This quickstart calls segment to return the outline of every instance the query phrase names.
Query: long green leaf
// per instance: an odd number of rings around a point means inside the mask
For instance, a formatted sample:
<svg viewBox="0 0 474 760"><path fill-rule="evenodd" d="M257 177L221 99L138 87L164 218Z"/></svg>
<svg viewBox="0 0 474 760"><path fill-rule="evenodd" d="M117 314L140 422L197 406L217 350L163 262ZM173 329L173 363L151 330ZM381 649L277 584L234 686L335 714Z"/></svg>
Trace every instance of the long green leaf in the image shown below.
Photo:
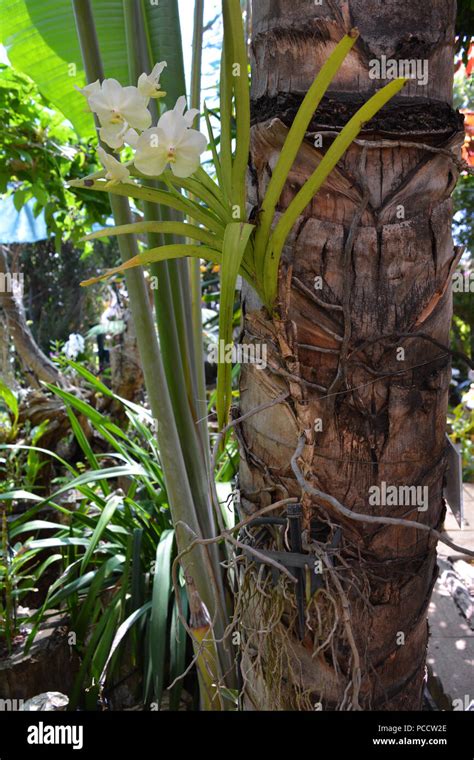
<svg viewBox="0 0 474 760"><path fill-rule="evenodd" d="M163 533L157 548L152 596L152 606L150 622L150 653L153 675L154 699L160 703L164 684L164 671L167 639L166 634L168 619L168 608L171 589L171 561L175 531L169 530Z"/></svg>
<svg viewBox="0 0 474 760"><path fill-rule="evenodd" d="M229 211L222 199L222 192L207 174L202 167L199 167L191 177L183 179L175 176L172 172L168 171L164 172L161 176L168 186L173 185L181 188L191 195L197 197L207 205L220 220L224 223L228 221Z"/></svg>
<svg viewBox="0 0 474 760"><path fill-rule="evenodd" d="M220 75L220 162L222 170L223 189L225 196L232 201L232 139L231 135L232 115L233 89L232 76L233 46L232 31L228 25L226 25L222 47ZM226 0L223 0L223 10L224 12Z"/></svg>
<svg viewBox="0 0 474 760"><path fill-rule="evenodd" d="M83 572L87 566L94 552L96 547L99 542L106 527L113 516L115 511L123 502L121 497L113 494L107 501L90 541L89 545L81 563L81 572Z"/></svg>
<svg viewBox="0 0 474 760"><path fill-rule="evenodd" d="M115 615L118 610L118 604L107 608L99 619L90 639L87 643L85 652L82 655L82 662L71 693L70 702L71 709L76 709L79 700L82 687L88 670L93 657L110 619L110 615Z"/></svg>
<svg viewBox="0 0 474 760"><path fill-rule="evenodd" d="M318 167L296 195L278 222L268 244L268 254L265 258L264 281L266 285L267 302L269 306L273 305L277 294L278 269L281 255L286 239L296 220L317 192L349 146L357 136L365 123L369 121L406 83L406 79L398 79L391 82L376 93L361 107L345 126L323 157Z"/></svg>
<svg viewBox="0 0 474 760"><path fill-rule="evenodd" d="M59 525L56 521L56 523L44 520L35 520L21 523L16 527L9 531L9 536L11 540L18 535L25 532L34 531L42 529L51 529L58 530Z"/></svg>
<svg viewBox="0 0 474 760"><path fill-rule="evenodd" d="M289 173L302 143L311 120L323 97L357 39L357 32L343 37L322 67L309 89L300 106L289 131L268 185L261 206L259 217L259 224L255 237L255 254L257 274L259 278L263 280L265 251L276 207Z"/></svg>
<svg viewBox="0 0 474 760"><path fill-rule="evenodd" d="M180 700L183 684L181 677L185 668L186 654L187 634L179 615L177 601L175 600L172 616L170 636L170 678L172 683L175 679L179 679L170 690L170 710L175 711L179 709ZM186 619L188 608L188 600L185 588L180 588L181 608L183 614Z"/></svg>
<svg viewBox="0 0 474 760"><path fill-rule="evenodd" d="M78 442L90 465L95 469L99 469L100 465L79 422L71 408L68 405L67 410L68 417L70 421L73 432ZM104 495L106 495L111 491L105 480L103 485Z"/></svg>
<svg viewBox="0 0 474 760"><path fill-rule="evenodd" d="M202 224L217 234L222 234L225 225L203 207L180 195L146 186L129 183L111 185L107 182L88 180L74 180L69 182L69 186L102 192L106 192L111 194L150 202L169 207L181 212L190 218ZM92 182L91 186L85 183Z"/></svg>
<svg viewBox="0 0 474 760"><path fill-rule="evenodd" d="M81 605L79 614L74 623L74 630L79 640L86 638L87 628L95 622L93 616L92 611L98 600L105 581L108 577L110 583L115 583L114 574L122 565L121 559L116 556L112 556L94 573L87 596Z"/></svg>
<svg viewBox="0 0 474 760"><path fill-rule="evenodd" d="M110 276L138 266L142 266L159 261L164 261L183 258L187 256L198 258L202 258L217 264L221 263L222 257L220 252L207 246L199 246L188 244L176 244L174 245L165 245L150 249L138 255L117 267L108 270L102 275L83 281L80 285L87 286L97 282Z"/></svg>
<svg viewBox="0 0 474 760"><path fill-rule="evenodd" d="M234 86L236 118L236 148L232 171L232 202L240 207L240 219L245 219L246 177L250 144L250 105L248 63L247 50L245 41L242 14L239 0L223 0L224 30L227 40L232 37L233 55L231 72Z"/></svg>
<svg viewBox="0 0 474 760"><path fill-rule="evenodd" d="M87 539L75 537L64 537L62 538L40 539L36 539L29 542L28 546L32 548L49 548L56 547L79 546L89 547L89 540Z"/></svg>
<svg viewBox="0 0 474 760"><path fill-rule="evenodd" d="M203 242L217 249L221 249L222 243L215 235L213 235L204 229L187 223L177 222L167 222L146 221L135 223L105 228L85 236L84 240L90 240L119 235L128 234L139 234L150 232L179 235Z"/></svg>
<svg viewBox="0 0 474 760"><path fill-rule="evenodd" d="M12 414L14 421L14 426L16 426L18 419L19 413L19 409L18 402L13 392L0 380L0 399L4 399L3 400Z"/></svg>
<svg viewBox="0 0 474 760"><path fill-rule="evenodd" d="M90 483L99 482L103 479L115 479L121 477L129 477L146 476L146 472L142 466L137 463L131 463L126 465L100 469L96 471L89 471L84 473L63 485L52 494L41 501L48 502L54 499L59 495L68 491Z"/></svg>
<svg viewBox="0 0 474 760"><path fill-rule="evenodd" d="M42 498L37 495L22 489L14 489L16 490L5 492L0 492L0 501L23 500L28 500L40 502L42 501ZM21 448L16 446L12 446L12 448Z"/></svg>
<svg viewBox="0 0 474 760"><path fill-rule="evenodd" d="M222 172L221 161L218 154L216 141L214 135L208 109L206 103L204 103L204 114L209 137L209 142L213 158L213 162L219 186L224 196L226 204L230 205L230 199L227 195L226 190L226 184L224 181Z"/></svg>
<svg viewBox="0 0 474 760"><path fill-rule="evenodd" d="M133 611L129 617L117 628L107 659L104 663L100 677L100 682L103 683L106 677L106 672L110 661L115 652L127 633L143 615L151 609L152 605L152 601L149 601L138 609Z"/></svg>
<svg viewBox="0 0 474 760"><path fill-rule="evenodd" d="M218 424L220 429L226 424L231 403L231 381L232 365L221 356L221 345L226 346L232 342L233 309L234 305L236 282L242 259L251 234L254 229L253 225L234 222L227 226L224 238L221 274L221 289L219 319L219 340L217 388L217 406Z"/></svg>

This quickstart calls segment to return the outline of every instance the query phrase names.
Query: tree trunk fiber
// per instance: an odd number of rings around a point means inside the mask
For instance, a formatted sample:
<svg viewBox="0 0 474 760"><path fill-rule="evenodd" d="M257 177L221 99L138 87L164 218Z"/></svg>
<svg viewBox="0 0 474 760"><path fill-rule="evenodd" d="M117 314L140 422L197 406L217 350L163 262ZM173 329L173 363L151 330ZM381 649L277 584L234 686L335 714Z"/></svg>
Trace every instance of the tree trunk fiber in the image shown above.
<svg viewBox="0 0 474 760"><path fill-rule="evenodd" d="M18 277L18 273L14 273L9 283L6 279L10 274L6 254L4 250L0 247L0 307L3 311L0 329L6 329L1 338L2 344L7 344L10 334L29 385L34 388L41 388L41 381L50 383L61 384L62 380L61 374L55 366L41 350L35 341L25 317L23 308L21 286ZM4 283L11 284L10 288L4 286Z"/></svg>
<svg viewBox="0 0 474 760"><path fill-rule="evenodd" d="M406 0L322 0L259 0L252 5L252 96L253 118L249 199L257 210L298 105L322 65L346 30L356 26L361 35L319 108L280 199L279 211L285 209L354 111L388 80L369 78L370 60L382 58L428 61L428 84L413 81L368 124L298 221L286 246L280 269L278 318L270 319L248 287L243 291L244 341L267 344L268 366L265 372L244 364L241 377L241 414L288 392L287 399L246 419L238 428L241 456L240 482L242 510L248 514L286 497L297 497L303 508L303 550L321 562L320 588L314 593L305 577L305 636L298 635L294 585L280 575L277 584L254 564L247 563L242 584L242 668L246 709L421 710L428 630L426 614L436 572L436 542L428 533L402 526L365 524L346 518L324 499L303 495L290 463L302 435L305 443L297 464L308 482L355 512L383 517L402 517L440 528L445 510L442 492L446 460L446 417L450 370L450 353L426 338L448 345L452 310L451 277L459 252L452 248L450 196L456 182L463 124L451 105L454 39L455 0L432 0L428 5ZM286 533L276 527L248 531L256 548L288 549ZM372 487L397 486L396 496L377 505ZM417 501L400 487L418 486ZM322 134L321 148L313 133Z"/></svg>

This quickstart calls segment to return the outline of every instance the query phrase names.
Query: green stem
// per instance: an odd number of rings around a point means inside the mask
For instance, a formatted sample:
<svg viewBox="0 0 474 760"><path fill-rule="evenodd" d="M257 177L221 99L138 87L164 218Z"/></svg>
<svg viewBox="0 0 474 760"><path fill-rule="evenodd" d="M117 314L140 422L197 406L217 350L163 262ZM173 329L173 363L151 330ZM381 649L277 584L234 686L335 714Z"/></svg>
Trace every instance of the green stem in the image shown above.
<svg viewBox="0 0 474 760"><path fill-rule="evenodd" d="M196 406L197 388L197 374L194 370L192 335L185 316L191 312L191 302L189 298L189 287L182 288L182 279L188 276L187 261L168 261L153 265L151 270L158 280L158 288L154 290L155 307L163 361L183 454L190 483L203 533L209 537L215 535L215 528L210 501L205 451L197 426L198 414ZM124 0L127 11L125 18L130 76L138 76L140 67L149 72L154 63L149 60L145 30L146 23L142 11L141 3L132 4ZM172 211L145 201L144 212L146 221L172 218ZM180 242L174 236L148 233L147 240L150 249L168 243Z"/></svg>
<svg viewBox="0 0 474 760"><path fill-rule="evenodd" d="M158 441L173 522L176 526L177 542L181 550L189 545L191 539L190 532L199 537L203 536L196 511L176 426L145 282L142 269L127 271L126 281L149 402L154 416L158 422ZM186 556L185 569L190 571L202 600L208 609L215 624L214 628L217 638L222 636L228 621L221 574L216 566L215 553L199 545ZM72 0L78 36L88 83L104 77L90 0ZM116 224L126 224L131 222L131 213L128 198L109 196ZM137 241L134 236L125 235L120 238L119 243L122 260L126 261L138 253ZM223 665L225 682L230 686L234 683L231 653L228 648L221 648L221 661Z"/></svg>
<svg viewBox="0 0 474 760"><path fill-rule="evenodd" d="M207 419L207 407L203 339L202 306L201 308L202 297L200 263L198 259L193 259L188 262L191 294L192 335L197 374L197 406L198 422L206 456L206 465L208 472L210 464L209 451L210 446ZM191 107L200 110L201 102L201 78L203 35L204 0L195 0L193 40L191 79ZM199 129L200 117L198 114L196 121L196 129Z"/></svg>

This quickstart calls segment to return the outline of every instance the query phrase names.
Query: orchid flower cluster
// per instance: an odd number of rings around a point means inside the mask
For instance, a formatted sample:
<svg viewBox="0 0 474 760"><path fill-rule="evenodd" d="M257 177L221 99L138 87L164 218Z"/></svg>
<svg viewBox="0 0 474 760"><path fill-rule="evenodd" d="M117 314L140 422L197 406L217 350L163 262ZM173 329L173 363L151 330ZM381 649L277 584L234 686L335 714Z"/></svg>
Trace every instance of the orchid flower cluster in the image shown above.
<svg viewBox="0 0 474 760"><path fill-rule="evenodd" d="M151 98L159 99L166 95L160 84L160 76L167 63L164 61L156 64L150 74L142 73L136 86L123 86L115 79L105 79L101 84L98 80L79 90L86 98L91 111L97 115L100 125L100 139L115 151L120 151L126 144L136 151L131 162L123 163L101 147L98 148L98 155L106 171L105 178L112 184L132 181L128 167L132 164L143 174L157 177L169 166L174 175L181 178L189 177L198 169L201 155L207 147L207 139L202 133L192 128L192 124L199 111L195 109L186 110L186 96L179 97L173 110L167 111L160 117L156 126L151 126L152 117L148 107Z"/></svg>

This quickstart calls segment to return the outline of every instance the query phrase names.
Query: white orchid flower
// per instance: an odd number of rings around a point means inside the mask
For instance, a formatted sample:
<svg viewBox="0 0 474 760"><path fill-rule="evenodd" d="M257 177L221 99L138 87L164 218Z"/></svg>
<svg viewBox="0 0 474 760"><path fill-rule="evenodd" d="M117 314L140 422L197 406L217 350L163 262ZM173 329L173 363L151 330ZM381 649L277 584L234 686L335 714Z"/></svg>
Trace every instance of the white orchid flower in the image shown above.
<svg viewBox="0 0 474 760"><path fill-rule="evenodd" d="M85 343L84 337L78 333L70 333L68 339L64 345L62 350L65 355L69 359L75 360L79 354L84 351Z"/></svg>
<svg viewBox="0 0 474 760"><path fill-rule="evenodd" d="M122 182L132 182L128 168L123 164L105 151L100 145L97 150L99 158L101 162L106 170L105 178L109 180L109 184L116 184Z"/></svg>
<svg viewBox="0 0 474 760"><path fill-rule="evenodd" d="M155 98L160 98L165 96L166 92L162 91L159 79L162 72L167 65L166 61L157 63L150 74L142 73L138 80L138 90L144 97Z"/></svg>
<svg viewBox="0 0 474 760"><path fill-rule="evenodd" d="M99 135L101 140L114 150L117 150L123 147L125 140L125 135L131 130L125 121L124 123L114 124L109 124L100 128L99 131Z"/></svg>
<svg viewBox="0 0 474 760"><path fill-rule="evenodd" d="M130 127L125 133L123 137L124 142L133 148L135 148L137 144L139 136L136 130Z"/></svg>
<svg viewBox="0 0 474 760"><path fill-rule="evenodd" d="M132 128L129 128L126 122L122 124L114 124L108 125L99 129L99 133L101 140L115 150L121 149L125 143L135 148L138 138L138 132Z"/></svg>
<svg viewBox="0 0 474 760"><path fill-rule="evenodd" d="M115 136L123 129L130 127L141 130L148 128L151 123L151 115L147 108L148 99L141 94L135 86L122 87L116 79L107 79L102 82L100 90L95 89L91 94L87 96L90 109L96 113L102 126L107 128L114 127L113 133Z"/></svg>
<svg viewBox="0 0 474 760"><path fill-rule="evenodd" d="M156 127L148 129L141 134L137 142L134 162L137 169L146 175L159 176L168 165L177 177L185 178L190 176L198 169L200 162L200 156L207 147L207 138L197 130L191 129L191 125L198 111L191 108L185 115L186 100L184 96L178 99L174 109L162 115Z"/></svg>
<svg viewBox="0 0 474 760"><path fill-rule="evenodd" d="M96 81L85 86L81 88L74 84L75 89L83 95L88 99L91 95L95 93L100 92L101 86L99 79L96 80Z"/></svg>
<svg viewBox="0 0 474 760"><path fill-rule="evenodd" d="M187 105L186 101L186 97L184 96L179 97L172 112L166 112L169 113L173 113L177 115L181 115L184 119L187 127L192 127L192 124L195 118L199 113L199 109L193 108L189 109L185 112ZM166 113L164 113L162 118L166 116Z"/></svg>

